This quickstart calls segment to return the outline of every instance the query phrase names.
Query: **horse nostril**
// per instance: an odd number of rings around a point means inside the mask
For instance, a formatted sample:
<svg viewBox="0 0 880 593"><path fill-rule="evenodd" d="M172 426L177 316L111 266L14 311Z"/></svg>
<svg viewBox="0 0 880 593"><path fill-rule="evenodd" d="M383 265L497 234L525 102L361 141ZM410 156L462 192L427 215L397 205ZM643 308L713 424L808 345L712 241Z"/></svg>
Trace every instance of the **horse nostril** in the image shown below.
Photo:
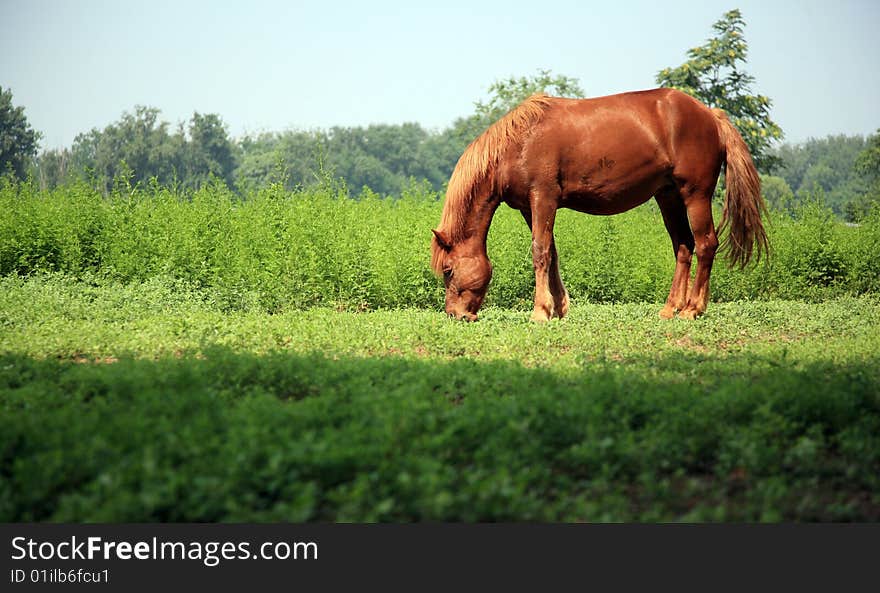
<svg viewBox="0 0 880 593"><path fill-rule="evenodd" d="M477 316L473 314L466 312L458 313L450 312L446 314L450 318L461 321L472 322L477 320Z"/></svg>

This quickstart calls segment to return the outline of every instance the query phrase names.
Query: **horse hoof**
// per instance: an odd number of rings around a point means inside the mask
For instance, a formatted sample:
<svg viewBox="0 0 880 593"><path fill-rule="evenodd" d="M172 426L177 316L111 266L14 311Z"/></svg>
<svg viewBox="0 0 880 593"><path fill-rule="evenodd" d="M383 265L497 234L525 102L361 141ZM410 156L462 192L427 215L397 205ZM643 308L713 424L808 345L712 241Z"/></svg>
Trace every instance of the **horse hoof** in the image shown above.
<svg viewBox="0 0 880 593"><path fill-rule="evenodd" d="M568 314L570 306L570 302L567 296L562 303L560 307L558 307L556 312L556 316L561 319L565 317Z"/></svg>
<svg viewBox="0 0 880 593"><path fill-rule="evenodd" d="M545 311L536 311L531 314L530 321L538 323L544 323L548 322L551 318Z"/></svg>
<svg viewBox="0 0 880 593"><path fill-rule="evenodd" d="M675 315L675 309L670 306L664 306L664 308L659 311L659 317L662 319L672 319Z"/></svg>
<svg viewBox="0 0 880 593"><path fill-rule="evenodd" d="M682 311L678 315L680 319L695 320L701 313L695 309L687 309Z"/></svg>

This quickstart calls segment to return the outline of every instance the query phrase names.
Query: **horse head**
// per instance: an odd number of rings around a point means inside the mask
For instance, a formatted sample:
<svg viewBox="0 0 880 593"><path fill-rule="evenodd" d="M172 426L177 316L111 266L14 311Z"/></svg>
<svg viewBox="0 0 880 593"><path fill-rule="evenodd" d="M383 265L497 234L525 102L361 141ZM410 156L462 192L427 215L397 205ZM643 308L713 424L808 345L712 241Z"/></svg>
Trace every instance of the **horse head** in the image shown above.
<svg viewBox="0 0 880 593"><path fill-rule="evenodd" d="M465 240L453 245L447 236L441 231L433 230L435 243L442 258L438 266L442 273L446 289L445 310L448 315L457 319L468 321L476 321L478 311L483 303L492 274L492 267L481 241Z"/></svg>

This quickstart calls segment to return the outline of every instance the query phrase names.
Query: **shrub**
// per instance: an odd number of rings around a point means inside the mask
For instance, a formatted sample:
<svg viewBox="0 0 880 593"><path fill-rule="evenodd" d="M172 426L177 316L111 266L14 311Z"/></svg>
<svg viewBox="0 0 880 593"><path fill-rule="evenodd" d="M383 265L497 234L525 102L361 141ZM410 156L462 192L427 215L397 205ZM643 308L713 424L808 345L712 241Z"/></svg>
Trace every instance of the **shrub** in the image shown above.
<svg viewBox="0 0 880 593"><path fill-rule="evenodd" d="M201 289L228 308L278 311L323 306L352 310L405 307L439 307L443 300L442 283L429 271L430 230L440 218L442 202L429 187L412 183L399 199L383 199L368 190L352 198L345 188L330 183L290 192L277 183L239 197L219 182L193 192L164 187L132 188L119 183L108 198L80 183L42 193L29 183L5 183L0 189L0 276L56 272L96 281L139 282L155 277L177 278ZM880 286L880 216L875 212L858 227L846 226L814 202L807 202L791 217L776 212L767 220L773 257L743 271L714 266L711 297L717 301L770 298L815 300L846 294L876 292ZM671 245L655 203L612 217L596 217L562 210L557 218L556 237L563 278L574 302L661 302L667 294L674 264ZM486 304L520 308L530 307L534 288L528 229L518 213L502 205L489 233L488 248L495 271Z"/></svg>

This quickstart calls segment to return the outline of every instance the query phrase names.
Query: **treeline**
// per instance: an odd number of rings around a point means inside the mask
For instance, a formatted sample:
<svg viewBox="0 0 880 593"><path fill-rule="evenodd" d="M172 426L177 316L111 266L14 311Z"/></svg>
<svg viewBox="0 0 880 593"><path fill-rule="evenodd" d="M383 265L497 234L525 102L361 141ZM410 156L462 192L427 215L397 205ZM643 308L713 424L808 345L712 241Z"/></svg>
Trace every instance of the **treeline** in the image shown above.
<svg viewBox="0 0 880 593"><path fill-rule="evenodd" d="M367 127L336 127L326 130L272 132L232 139L220 115L194 113L190 121L173 126L160 118L160 110L139 106L102 130L95 129L77 136L71 148L44 151L34 159L31 174L44 190L76 180L85 180L108 194L115 180L123 180L131 186L156 183L191 189L202 187L212 177L241 192L279 182L289 190L325 181L327 177L342 180L354 194L366 187L381 195L398 195L415 180L428 182L435 191L441 191L457 160L471 139L492 121L486 113L475 113L440 131L428 130L416 123L372 125ZM859 221L880 198L878 183L880 176L880 133L869 137L837 135L796 144L784 144L771 152L777 164L764 179L765 196L773 208L787 212L809 199L824 201L837 215L851 221Z"/></svg>
<svg viewBox="0 0 880 593"><path fill-rule="evenodd" d="M25 162L31 162L29 173L44 191L75 180L84 180L107 195L117 182L131 188L151 184L187 189L203 188L210 179L221 181L240 195L272 184L290 190L341 179L354 196L366 188L380 195L399 195L415 181L430 184L434 191L441 191L462 151L479 133L530 94L541 91L555 96L582 97L586 95L576 79L539 69L535 75L498 80L489 87L489 100L476 102L474 112L442 130L428 130L415 123L361 127L335 127L328 130L272 132L232 139L220 115L194 113L191 119L175 126L160 120L157 108L139 107L105 128L78 135L70 148L36 152L40 134L31 131L21 108L12 105L11 92L0 90L0 174L8 170L21 179ZM804 202L821 202L840 216L859 221L880 201L880 132L870 137L832 136L799 144L774 147L784 132L770 117L773 100L752 90L755 79L745 70L748 48L744 36L745 22L739 10L731 10L711 26L715 34L703 45L688 50L685 64L660 70L654 80L658 86L680 89L708 105L724 109L740 132L764 178L765 196L774 209L791 212Z"/></svg>
<svg viewBox="0 0 880 593"><path fill-rule="evenodd" d="M106 193L110 191L113 182L120 179L135 183L144 183L153 179L164 185L177 183L186 188L198 188L213 176L230 184L234 182L238 160L235 144L229 137L226 126L219 115L195 113L186 125L182 123L171 131L169 122L159 120L160 111L156 108L137 106L133 113L124 113L121 119L100 130L96 129L77 135L71 148L43 151L34 161L33 176L44 190L79 179L89 180Z"/></svg>
<svg viewBox="0 0 880 593"><path fill-rule="evenodd" d="M269 132L232 139L220 115L194 113L190 120L175 127L160 118L159 109L139 106L102 130L94 129L77 136L70 148L43 151L34 159L31 173L42 189L50 189L75 180L85 180L108 194L119 179L132 186L152 183L195 189L214 178L241 192L279 182L289 189L308 186L329 176L343 180L355 193L366 187L381 195L398 195L413 180L426 180L438 190L449 177L458 157L473 137L489 123L476 116L460 119L447 129L437 132L428 130L415 123L361 127L334 127L328 130Z"/></svg>
<svg viewBox="0 0 880 593"><path fill-rule="evenodd" d="M831 135L825 138L809 140L797 145L784 144L774 152L781 163L774 171L774 177L765 181L765 194L778 208L789 209L813 195L823 196L823 202L838 215L852 221L863 219L871 205L880 199L880 189L877 184L880 179L880 129L877 134L866 138L861 136Z"/></svg>
<svg viewBox="0 0 880 593"><path fill-rule="evenodd" d="M203 187L209 179L221 180L240 194L272 184L280 184L289 190L325 183L328 179L341 180L354 195L366 188L380 195L400 195L406 187L427 182L436 191L442 190L462 152L478 134L529 95L541 91L558 96L583 97L584 92L574 78L541 70L533 75L497 81L490 86L490 99L486 102L476 101L473 114L458 118L445 130L429 130L416 123L370 125L366 127L334 127L327 130L268 132L232 139L220 115L194 113L192 119L175 127L159 118L159 109L139 106L102 130L96 128L77 136L71 147L44 151L32 159L30 174L44 191L74 181L86 181L107 194L118 181L133 187L154 184L190 189Z"/></svg>

